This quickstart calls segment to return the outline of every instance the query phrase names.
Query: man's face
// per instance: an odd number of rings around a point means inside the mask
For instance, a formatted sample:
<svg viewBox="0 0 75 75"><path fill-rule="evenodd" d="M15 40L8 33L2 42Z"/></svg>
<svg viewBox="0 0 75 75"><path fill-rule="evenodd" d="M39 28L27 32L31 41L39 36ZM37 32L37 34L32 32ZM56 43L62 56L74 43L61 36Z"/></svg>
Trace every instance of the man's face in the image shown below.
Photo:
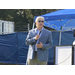
<svg viewBox="0 0 75 75"><path fill-rule="evenodd" d="M41 18L40 17L36 23L37 28L42 28L44 24L44 20Z"/></svg>

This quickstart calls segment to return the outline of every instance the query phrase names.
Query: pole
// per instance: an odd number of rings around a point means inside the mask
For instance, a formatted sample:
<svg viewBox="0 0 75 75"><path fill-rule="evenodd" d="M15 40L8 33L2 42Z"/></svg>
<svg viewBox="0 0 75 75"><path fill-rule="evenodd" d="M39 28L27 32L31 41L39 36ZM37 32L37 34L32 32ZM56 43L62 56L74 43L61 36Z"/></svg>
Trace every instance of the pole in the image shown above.
<svg viewBox="0 0 75 75"><path fill-rule="evenodd" d="M61 45L61 38L62 26L61 27L59 38L59 45Z"/></svg>
<svg viewBox="0 0 75 75"><path fill-rule="evenodd" d="M28 24L28 33L30 29L29 23Z"/></svg>
<svg viewBox="0 0 75 75"><path fill-rule="evenodd" d="M35 23L34 21L32 29L34 29Z"/></svg>

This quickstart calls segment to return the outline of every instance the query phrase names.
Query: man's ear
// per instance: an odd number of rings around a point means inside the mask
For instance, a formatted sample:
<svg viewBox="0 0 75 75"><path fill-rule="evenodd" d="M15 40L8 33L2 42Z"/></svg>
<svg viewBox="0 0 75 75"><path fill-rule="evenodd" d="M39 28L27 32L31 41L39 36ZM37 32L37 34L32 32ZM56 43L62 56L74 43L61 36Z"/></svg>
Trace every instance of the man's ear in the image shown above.
<svg viewBox="0 0 75 75"><path fill-rule="evenodd" d="M36 23L35 21L35 25L38 25Z"/></svg>

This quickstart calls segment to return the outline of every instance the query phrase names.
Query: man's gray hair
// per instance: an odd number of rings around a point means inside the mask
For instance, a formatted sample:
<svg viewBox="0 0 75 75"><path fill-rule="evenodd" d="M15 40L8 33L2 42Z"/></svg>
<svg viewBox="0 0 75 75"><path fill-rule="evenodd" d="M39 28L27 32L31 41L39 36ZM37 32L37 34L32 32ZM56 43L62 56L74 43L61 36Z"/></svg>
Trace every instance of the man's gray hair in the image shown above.
<svg viewBox="0 0 75 75"><path fill-rule="evenodd" d="M35 21L36 23L40 17L41 18L44 20L44 17L40 16L38 16Z"/></svg>

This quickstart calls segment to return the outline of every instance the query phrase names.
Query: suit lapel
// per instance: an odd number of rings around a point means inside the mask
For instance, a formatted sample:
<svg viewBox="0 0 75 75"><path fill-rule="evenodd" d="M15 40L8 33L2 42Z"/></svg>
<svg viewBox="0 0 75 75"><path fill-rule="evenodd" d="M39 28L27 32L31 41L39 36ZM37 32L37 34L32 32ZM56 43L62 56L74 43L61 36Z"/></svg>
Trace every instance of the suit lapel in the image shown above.
<svg viewBox="0 0 75 75"><path fill-rule="evenodd" d="M37 34L37 28L35 28L34 35L35 37Z"/></svg>

